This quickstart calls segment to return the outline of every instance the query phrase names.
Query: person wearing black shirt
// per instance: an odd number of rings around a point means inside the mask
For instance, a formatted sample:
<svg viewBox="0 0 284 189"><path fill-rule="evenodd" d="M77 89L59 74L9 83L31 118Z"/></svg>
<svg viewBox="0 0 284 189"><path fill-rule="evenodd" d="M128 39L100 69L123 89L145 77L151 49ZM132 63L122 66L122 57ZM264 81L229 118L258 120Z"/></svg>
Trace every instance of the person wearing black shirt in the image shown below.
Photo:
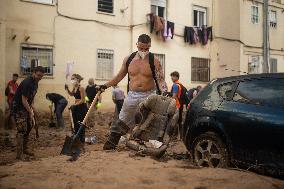
<svg viewBox="0 0 284 189"><path fill-rule="evenodd" d="M94 99L98 91L98 88L96 84L94 84L94 79L92 78L91 77L88 81L88 86L87 86L85 91L86 93L86 95L88 99L88 108Z"/></svg>
<svg viewBox="0 0 284 189"><path fill-rule="evenodd" d="M55 109L54 110L55 115L56 113L57 126L60 128L64 128L64 120L62 116L62 114L64 110L68 103L66 99L61 95L56 93L47 93L46 95L46 99L50 100L54 105Z"/></svg>
<svg viewBox="0 0 284 189"><path fill-rule="evenodd" d="M44 75L44 71L43 67L39 66L34 69L32 76L30 76L22 81L17 90L14 96L12 104L12 114L16 123L17 133L17 137L16 135L17 141L17 159L23 159L23 154L33 156L34 154L28 151L27 144L28 146L28 137L30 132L32 128L35 123L34 114L34 109L32 106L34 98L37 92L38 87L38 83L42 78Z"/></svg>

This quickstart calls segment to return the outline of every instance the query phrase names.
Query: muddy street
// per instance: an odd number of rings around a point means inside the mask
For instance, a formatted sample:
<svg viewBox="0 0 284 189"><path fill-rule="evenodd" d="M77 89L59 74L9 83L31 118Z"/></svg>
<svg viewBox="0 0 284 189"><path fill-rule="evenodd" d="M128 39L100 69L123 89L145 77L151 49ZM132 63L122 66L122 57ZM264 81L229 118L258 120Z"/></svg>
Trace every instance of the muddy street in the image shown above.
<svg viewBox="0 0 284 189"><path fill-rule="evenodd" d="M107 152L102 150L103 143L105 142L109 127L109 123L113 117L112 113L98 113L90 119L89 124L93 128L86 131L86 137L96 136L96 144L86 144L86 152L75 162L71 162L67 161L69 157L59 155L66 135L70 135L70 124L68 121L68 116L65 117L67 127L63 130L48 127L49 122L46 114L39 115L39 131L40 137L36 140L34 130L31 135L32 141L30 145L36 154L36 158L28 158L27 156L25 161L15 161L15 129L11 130L1 130L0 169L0 188L69 188L156 188L186 188L199 189L222 188L265 188L284 188L284 181L239 170L200 168L193 166L187 157L186 150L181 142L173 142L165 155L162 159L157 160L147 157L137 156L132 152L120 145L117 151L113 151Z"/></svg>

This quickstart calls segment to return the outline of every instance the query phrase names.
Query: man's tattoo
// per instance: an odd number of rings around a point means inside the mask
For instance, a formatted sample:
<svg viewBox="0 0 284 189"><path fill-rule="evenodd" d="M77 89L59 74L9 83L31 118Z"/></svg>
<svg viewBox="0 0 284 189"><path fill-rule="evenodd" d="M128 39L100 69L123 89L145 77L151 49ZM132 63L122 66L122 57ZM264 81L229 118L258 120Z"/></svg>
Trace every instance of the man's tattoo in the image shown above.
<svg viewBox="0 0 284 189"><path fill-rule="evenodd" d="M164 74L162 73L162 69L160 64L159 62L158 66L155 67L155 72L158 84L161 91L162 92L167 92L168 90L168 88L164 78Z"/></svg>

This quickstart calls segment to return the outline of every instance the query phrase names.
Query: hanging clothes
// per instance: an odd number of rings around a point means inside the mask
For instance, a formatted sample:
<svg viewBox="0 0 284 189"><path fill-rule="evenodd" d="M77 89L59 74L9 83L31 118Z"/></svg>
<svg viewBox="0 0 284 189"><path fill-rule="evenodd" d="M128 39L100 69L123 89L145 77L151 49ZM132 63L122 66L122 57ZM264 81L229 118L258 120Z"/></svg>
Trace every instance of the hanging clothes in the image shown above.
<svg viewBox="0 0 284 189"><path fill-rule="evenodd" d="M152 13L148 14L150 19L150 33L152 33L154 29L154 15L155 14Z"/></svg>
<svg viewBox="0 0 284 189"><path fill-rule="evenodd" d="M185 26L184 33L184 42L186 43L195 44L199 42L198 30L197 28L189 27Z"/></svg>
<svg viewBox="0 0 284 189"><path fill-rule="evenodd" d="M167 21L167 28L166 26L167 30L167 37L173 39L174 34L174 30L175 24L173 22Z"/></svg>
<svg viewBox="0 0 284 189"><path fill-rule="evenodd" d="M168 36L167 26L167 22L165 19L164 25L164 29L163 36L164 40L166 40Z"/></svg>
<svg viewBox="0 0 284 189"><path fill-rule="evenodd" d="M212 27L213 26L207 28L207 35L208 37L206 38L210 39L211 42L213 39L213 31Z"/></svg>
<svg viewBox="0 0 284 189"><path fill-rule="evenodd" d="M161 33L164 29L164 19L158 16L155 16L154 14L154 28L153 28L157 35L159 34L163 34Z"/></svg>
<svg viewBox="0 0 284 189"><path fill-rule="evenodd" d="M212 27L207 27L209 28L205 27L201 27L203 28L200 28L199 35L201 40L200 41L202 45L206 45L206 43L207 45L209 38L211 42L213 38L212 35Z"/></svg>

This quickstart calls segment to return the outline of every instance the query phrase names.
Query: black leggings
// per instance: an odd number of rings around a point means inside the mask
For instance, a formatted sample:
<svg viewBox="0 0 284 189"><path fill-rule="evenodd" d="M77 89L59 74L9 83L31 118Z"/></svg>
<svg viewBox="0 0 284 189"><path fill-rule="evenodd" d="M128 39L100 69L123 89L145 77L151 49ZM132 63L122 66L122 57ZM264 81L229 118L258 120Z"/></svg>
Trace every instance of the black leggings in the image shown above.
<svg viewBox="0 0 284 189"><path fill-rule="evenodd" d="M80 124L78 124L79 121L82 122L88 110L87 105L84 103L79 105L74 106L74 107L72 111L73 120L75 132L75 134L77 133L80 127ZM85 141L85 129L84 127L82 131L79 135L79 138L82 143L86 142Z"/></svg>

